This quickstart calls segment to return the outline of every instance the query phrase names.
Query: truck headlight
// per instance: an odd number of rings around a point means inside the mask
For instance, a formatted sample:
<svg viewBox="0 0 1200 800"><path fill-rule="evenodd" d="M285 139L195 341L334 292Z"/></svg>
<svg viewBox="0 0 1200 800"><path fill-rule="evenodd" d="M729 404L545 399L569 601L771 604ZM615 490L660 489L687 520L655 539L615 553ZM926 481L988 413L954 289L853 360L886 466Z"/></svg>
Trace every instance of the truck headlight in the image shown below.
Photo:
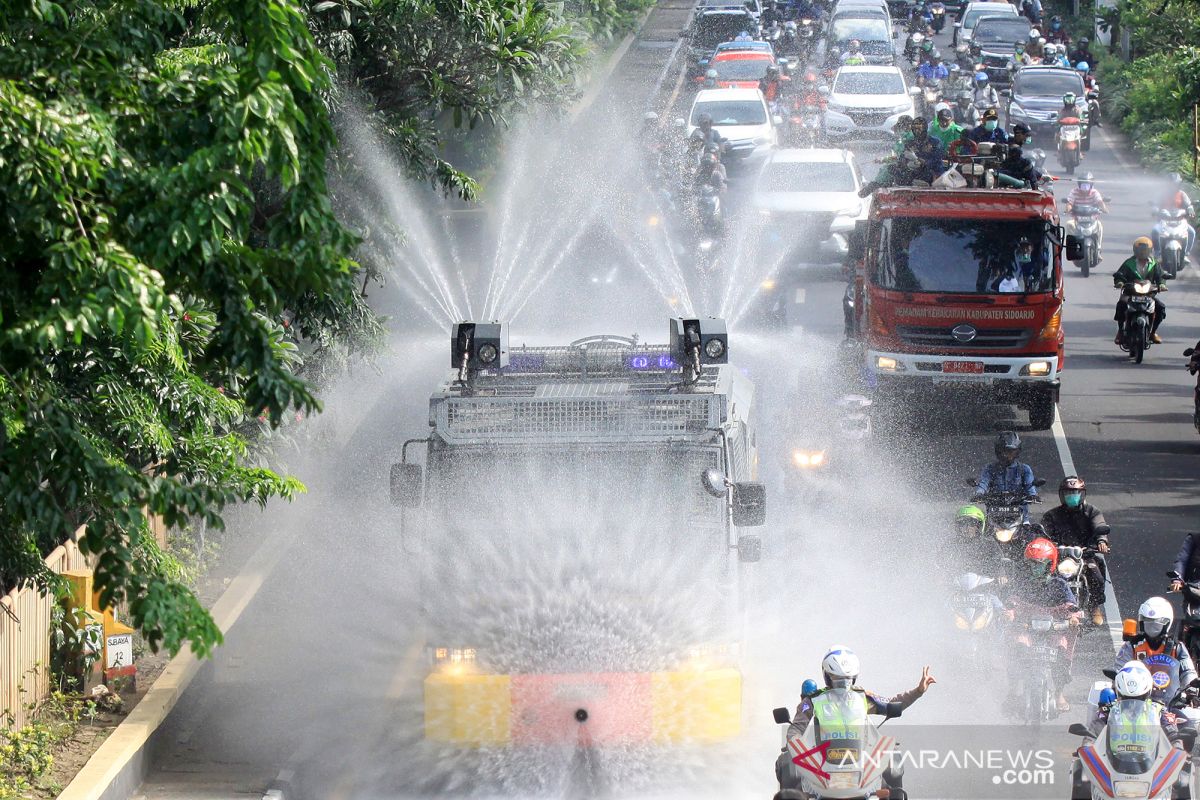
<svg viewBox="0 0 1200 800"><path fill-rule="evenodd" d="M886 356L877 356L875 360L875 366L877 370L889 372L895 372L904 371L904 365L894 358Z"/></svg>
<svg viewBox="0 0 1200 800"><path fill-rule="evenodd" d="M1020 375L1037 376L1046 376L1050 374L1051 370L1051 363L1047 361L1038 361L1025 365L1020 371Z"/></svg>
<svg viewBox="0 0 1200 800"><path fill-rule="evenodd" d="M814 468L822 466L825 461L825 454L824 450L812 451L797 449L793 451L792 458L794 465L802 469Z"/></svg>

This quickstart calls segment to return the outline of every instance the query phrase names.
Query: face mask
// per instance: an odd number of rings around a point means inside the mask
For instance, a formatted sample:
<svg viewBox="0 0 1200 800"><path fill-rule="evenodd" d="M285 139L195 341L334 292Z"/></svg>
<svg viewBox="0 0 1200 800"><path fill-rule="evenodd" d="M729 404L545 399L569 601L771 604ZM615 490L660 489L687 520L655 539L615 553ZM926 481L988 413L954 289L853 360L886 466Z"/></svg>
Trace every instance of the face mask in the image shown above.
<svg viewBox="0 0 1200 800"><path fill-rule="evenodd" d="M1049 574L1050 566L1048 562L1038 561L1030 562L1030 576L1036 579L1043 579Z"/></svg>
<svg viewBox="0 0 1200 800"><path fill-rule="evenodd" d="M1022 253L1017 256L1017 261L1022 264L1027 264L1031 262L1031 255Z"/></svg>
<svg viewBox="0 0 1200 800"><path fill-rule="evenodd" d="M990 131L994 131L997 126L997 121L989 120L984 123L985 130Z"/></svg>
<svg viewBox="0 0 1200 800"><path fill-rule="evenodd" d="M1079 493L1066 493L1064 496L1064 502L1067 507L1076 508L1080 506L1082 502L1082 495Z"/></svg>

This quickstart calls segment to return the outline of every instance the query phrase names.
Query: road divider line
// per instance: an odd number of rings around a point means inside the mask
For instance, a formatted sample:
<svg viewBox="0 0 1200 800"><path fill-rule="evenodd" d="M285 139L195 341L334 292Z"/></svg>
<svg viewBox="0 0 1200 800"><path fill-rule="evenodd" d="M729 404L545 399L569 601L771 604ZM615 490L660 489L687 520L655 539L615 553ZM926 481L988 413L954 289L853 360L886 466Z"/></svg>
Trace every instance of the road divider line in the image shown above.
<svg viewBox="0 0 1200 800"><path fill-rule="evenodd" d="M1123 646L1123 619L1116 599L1112 581L1111 569L1109 569L1105 588L1104 612L1109 633L1114 649L1114 658ZM1062 422L1060 406L1056 403L1055 416L1051 428L1061 464L1065 475L1078 475Z"/></svg>

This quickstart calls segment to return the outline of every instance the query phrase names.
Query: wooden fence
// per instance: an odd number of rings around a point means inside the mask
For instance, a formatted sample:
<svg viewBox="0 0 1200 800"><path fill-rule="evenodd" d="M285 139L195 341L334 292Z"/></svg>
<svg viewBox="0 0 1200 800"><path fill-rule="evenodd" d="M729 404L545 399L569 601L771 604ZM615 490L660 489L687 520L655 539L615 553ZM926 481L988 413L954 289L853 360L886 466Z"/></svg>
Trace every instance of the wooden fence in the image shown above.
<svg viewBox="0 0 1200 800"><path fill-rule="evenodd" d="M0 597L0 725L10 724L19 729L29 720L29 706L40 702L50 693L51 619L55 598L32 587L27 587ZM55 572L89 568L88 560L73 541L69 541L54 550L45 560L48 567ZM81 527L76 533L76 540L84 533Z"/></svg>

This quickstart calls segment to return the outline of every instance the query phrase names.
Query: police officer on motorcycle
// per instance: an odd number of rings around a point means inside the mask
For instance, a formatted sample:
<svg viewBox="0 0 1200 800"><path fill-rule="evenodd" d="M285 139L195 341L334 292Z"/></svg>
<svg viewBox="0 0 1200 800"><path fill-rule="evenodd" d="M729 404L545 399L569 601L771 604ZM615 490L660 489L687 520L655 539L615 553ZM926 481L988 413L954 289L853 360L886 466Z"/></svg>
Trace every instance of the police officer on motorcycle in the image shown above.
<svg viewBox="0 0 1200 800"><path fill-rule="evenodd" d="M1165 704L1171 703L1179 692L1187 690L1197 680L1197 673L1192 659L1185 646L1170 635L1174 619L1174 611L1171 603L1162 597L1150 597L1139 608L1137 618L1137 633L1134 639L1125 642L1116 658L1114 669L1118 669L1131 660L1141 661L1154 673L1160 673L1154 682L1153 700Z"/></svg>

